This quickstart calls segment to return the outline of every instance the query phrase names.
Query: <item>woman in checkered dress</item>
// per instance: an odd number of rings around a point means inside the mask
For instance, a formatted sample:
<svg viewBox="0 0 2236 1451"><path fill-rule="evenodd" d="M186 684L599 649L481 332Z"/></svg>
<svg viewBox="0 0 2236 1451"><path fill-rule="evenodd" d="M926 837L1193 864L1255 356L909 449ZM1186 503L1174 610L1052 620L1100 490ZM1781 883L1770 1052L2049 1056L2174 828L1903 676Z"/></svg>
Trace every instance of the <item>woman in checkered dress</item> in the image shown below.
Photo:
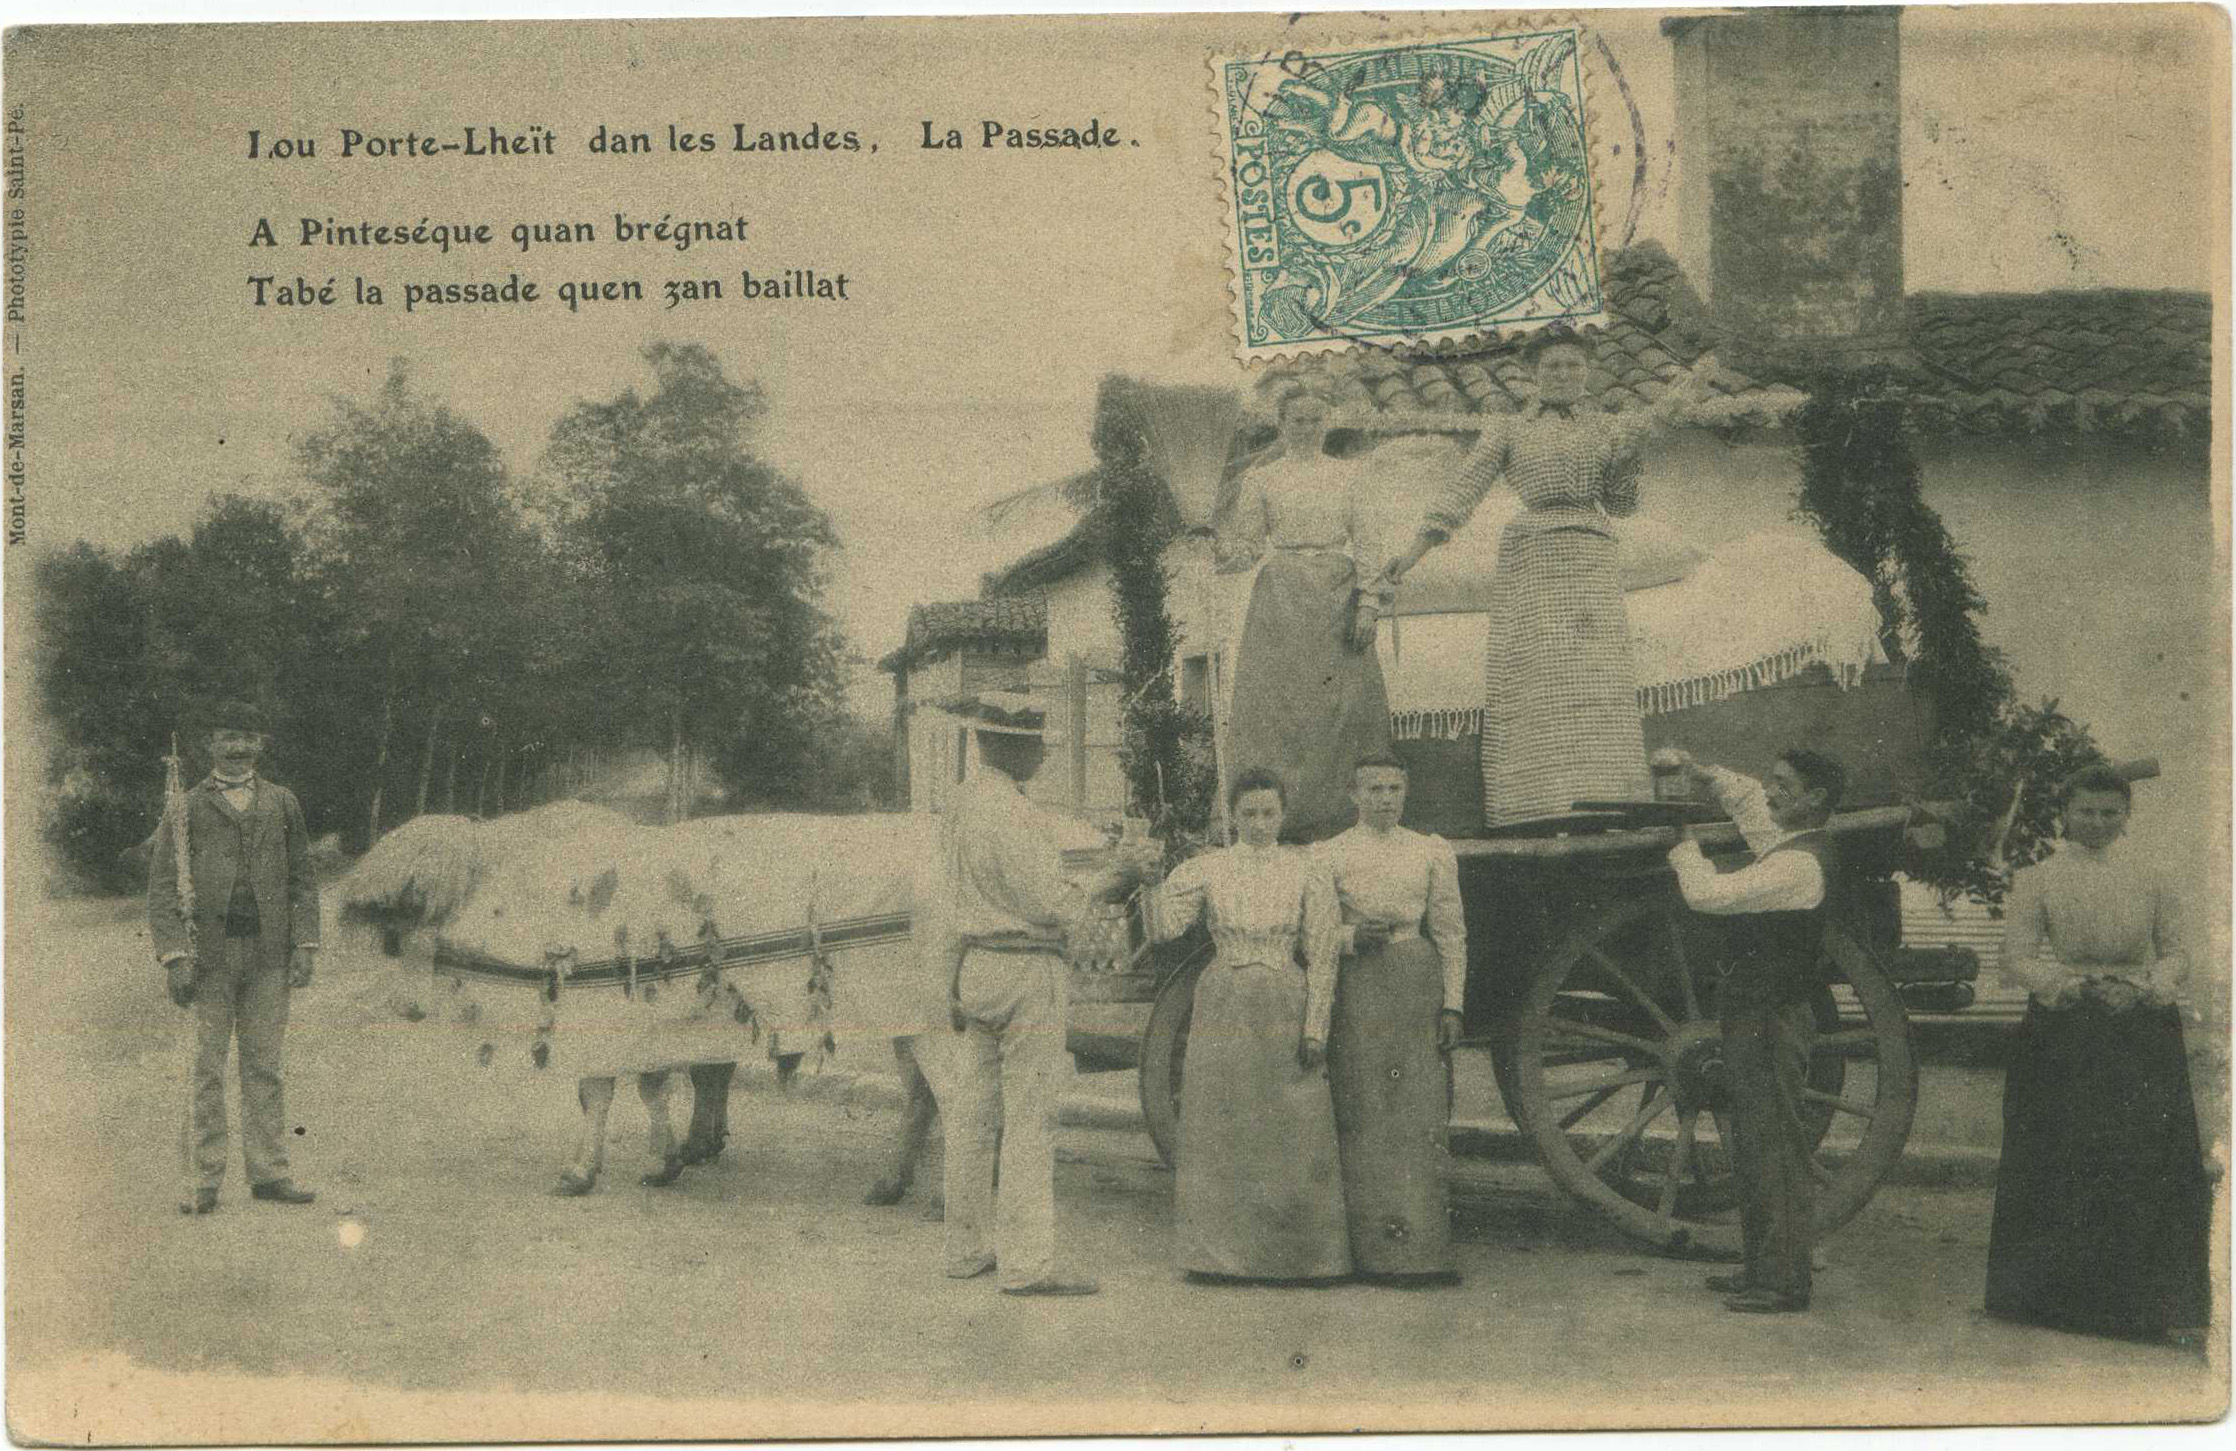
<svg viewBox="0 0 2236 1451"><path fill-rule="evenodd" d="M1428 508L1417 541L1386 572L1392 583L1465 524L1493 485L1503 480L1526 506L1504 529L1491 591L1482 749L1486 824L1497 829L1567 816L1576 800L1647 799L1650 795L1628 625L1610 519L1637 512L1640 474L1637 429L1584 397L1587 349L1573 334L1539 334L1524 352L1537 376L1538 397L1512 417L1488 424L1458 472Z"/></svg>

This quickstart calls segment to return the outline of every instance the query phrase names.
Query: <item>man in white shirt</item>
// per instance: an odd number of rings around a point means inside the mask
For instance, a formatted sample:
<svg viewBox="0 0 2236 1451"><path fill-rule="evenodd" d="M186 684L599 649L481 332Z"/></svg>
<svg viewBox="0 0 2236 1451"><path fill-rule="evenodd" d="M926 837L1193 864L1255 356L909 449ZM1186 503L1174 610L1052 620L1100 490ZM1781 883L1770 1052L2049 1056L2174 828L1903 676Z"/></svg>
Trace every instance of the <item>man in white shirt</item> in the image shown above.
<svg viewBox="0 0 2236 1451"><path fill-rule="evenodd" d="M956 793L947 835L952 1026L962 1039L956 1086L949 1095L945 1182L947 1275L967 1279L999 1268L1002 1292L1013 1295L1082 1295L1096 1293L1096 1283L1059 1273L1054 1245L1054 1133L1065 1074L1067 969L1063 953L1065 937L1091 898L1120 898L1140 873L1131 866L1104 871L1080 890L1064 878L1053 820L1018 789L1038 771L1044 755L1042 713L1025 698L985 695L966 704L975 721L978 765Z"/></svg>
<svg viewBox="0 0 2236 1451"><path fill-rule="evenodd" d="M1796 1027L1821 981L1822 914L1834 861L1831 837L1823 830L1845 789L1845 773L1837 762L1812 750L1788 749L1764 783L1721 768L1697 766L1684 752L1657 752L1656 768L1678 767L1729 815L1756 856L1751 865L1720 874L1690 838L1668 855L1688 907L1731 919L1726 972L1718 993L1732 1138L1729 1148L1740 1193L1745 1264L1741 1275L1711 1278L1711 1288L1729 1292L1727 1308L1749 1314L1805 1311L1810 1299L1813 1201L1811 1145L1797 1112L1804 1068Z"/></svg>

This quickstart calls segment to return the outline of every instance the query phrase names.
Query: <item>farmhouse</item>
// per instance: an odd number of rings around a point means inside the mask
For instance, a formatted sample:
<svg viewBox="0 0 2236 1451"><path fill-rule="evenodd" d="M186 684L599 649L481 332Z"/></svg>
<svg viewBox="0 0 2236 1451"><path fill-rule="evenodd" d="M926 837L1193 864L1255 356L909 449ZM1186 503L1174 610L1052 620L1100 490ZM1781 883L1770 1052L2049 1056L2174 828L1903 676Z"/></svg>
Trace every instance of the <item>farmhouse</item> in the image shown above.
<svg viewBox="0 0 2236 1451"><path fill-rule="evenodd" d="M1644 515L1662 531L1646 548L1743 562L1788 533L1800 465L1787 424L1804 400L1801 385L1829 360L1889 367L1912 402L1926 495L1960 541L1991 609L1984 628L2028 693L2061 690L2077 654L2108 683L2073 705L2111 751L2145 755L2209 734L2212 596L2209 479L2211 304L2203 293L2108 290L1962 294L1904 291L1898 20L1894 11L1769 12L1666 22L1677 60L1681 188L1682 254L1709 259L1704 274L1689 277L1663 245L1643 240L1607 256L1608 319L1596 332L1591 394L1614 410L1653 409L1696 374L1707 398L1649 441ZM1102 682L1118 648L1090 473L1049 485L1016 527L1013 561L986 578L980 601L926 607L910 620L908 642L887 661L912 736L928 661L1039 650L1026 664L1033 689L1075 688L1075 656L1094 706L1084 769L1057 783L1090 811L1120 809L1113 686ZM1309 389L1344 411L1498 414L1526 401L1528 384L1512 345L1415 357L1362 347L1258 371L1238 452L1262 440L1282 396ZM1488 572L1497 522L1482 518L1409 580L1383 647L1401 737L1465 731L1478 669L1468 579ZM1780 686L1796 697L1767 718L1798 732L1820 716L1809 697L1886 676L1849 642L1794 641L1807 648L1664 662L1666 688L1645 698L1650 734L1684 741L1740 687ZM1214 575L1207 541L1183 535L1168 550L1181 699L1216 712L1239 605L1237 577ZM1384 534L1402 542L1435 455L1385 443L1393 505ZM2109 570L2086 581L2083 603L2057 561L2086 557L2094 539L2117 540L2122 557L2165 560L2156 578ZM1766 602L1739 582L1725 592L1723 618L1741 622ZM1632 593L1633 621L1664 611L1669 590ZM1045 613L1031 629L994 602L1034 603Z"/></svg>
<svg viewBox="0 0 2236 1451"><path fill-rule="evenodd" d="M1688 628L1721 648L1641 663L1649 742L1718 743L1730 759L1734 720L1750 722L1733 765L1760 767L1781 743L1834 730L1831 747L1867 764L1884 755L1871 732L1906 728L1895 714L1856 708L1852 691L1898 691L1899 671L1876 657L1847 600L1821 597L1802 621L1759 563L1794 542L1799 459L1790 425L1809 379L1829 362L1885 368L1910 401L1926 497L1951 528L1990 607L1982 629L2029 697L2057 694L2114 755L2158 755L2195 790L2216 781L2213 691L2220 686L2209 491L2211 301L2204 293L2116 290L1962 294L1905 290L1896 14L1774 11L1665 23L1678 57L1682 256L1708 259L1689 274L1660 243L1642 240L1606 256L1607 321L1595 331L1591 395L1617 411L1664 408L1673 389L1700 398L1648 440L1642 551L1682 567L1686 580L1627 580L1634 629L1680 641ZM980 600L920 607L889 658L911 802L930 808L966 762L967 745L938 704L989 672L1023 681L1084 721L1066 769L1044 771L1036 792L1097 815L1125 808L1116 760L1118 644L1092 473L1050 484L1019 516L1011 562L985 579ZM1480 687L1480 580L1495 549L1496 521L1484 517L1409 578L1381 644L1400 738L1454 742L1467 735ZM1416 356L1360 347L1255 372L1238 454L1265 438L1280 398L1307 389L1346 412L1496 415L1526 402L1528 382L1512 344ZM1215 574L1207 540L1184 534L1167 549L1178 696L1218 718L1246 577ZM1385 535L1401 544L1436 455L1404 442L1380 445L1393 501ZM1890 800L1909 783L1882 776L1863 785ZM1723 577L1703 601L1700 575L1720 566Z"/></svg>

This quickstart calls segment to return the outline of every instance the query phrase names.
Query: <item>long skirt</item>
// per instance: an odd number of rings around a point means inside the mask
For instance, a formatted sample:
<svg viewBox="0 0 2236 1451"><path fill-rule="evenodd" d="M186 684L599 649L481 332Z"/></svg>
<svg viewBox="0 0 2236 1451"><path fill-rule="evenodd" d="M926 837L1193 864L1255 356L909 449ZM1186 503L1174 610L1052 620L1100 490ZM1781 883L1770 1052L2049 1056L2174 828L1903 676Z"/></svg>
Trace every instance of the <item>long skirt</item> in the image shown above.
<svg viewBox="0 0 2236 1451"><path fill-rule="evenodd" d="M1651 798L1627 618L1617 569L1615 540L1606 533L1579 527L1546 528L1525 512L1509 523L1501 539L1499 563L1491 588L1482 746L1486 824L1496 828L1567 815L1577 800L1641 800Z"/></svg>
<svg viewBox="0 0 2236 1451"><path fill-rule="evenodd" d="M1329 1046L1329 1064L1353 1262L1360 1274L1438 1274L1451 1270L1445 1179L1450 1095L1446 1065L1436 1046L1436 1025L1443 994L1441 960L1433 944L1413 937L1345 962L1339 979Z"/></svg>
<svg viewBox="0 0 2236 1451"><path fill-rule="evenodd" d="M1357 568L1347 556L1331 552L1274 552L1260 568L1250 598L1236 664L1227 756L1233 770L1264 767L1280 774L1289 791L1284 836L1293 841L1316 841L1345 829L1355 816L1349 797L1353 767L1359 758L1389 749L1389 706L1376 651L1353 651L1349 642Z"/></svg>
<svg viewBox="0 0 2236 1451"><path fill-rule="evenodd" d="M1340 1277L1351 1268L1334 1119L1325 1071L1300 1069L1297 1056L1306 1010L1306 982L1301 969L1254 966L1231 969L1215 962L1197 982L1184 1064L1175 1189L1177 1264L1184 1270L1230 1277L1283 1280Z"/></svg>
<svg viewBox="0 0 2236 1451"><path fill-rule="evenodd" d="M2212 1195L2203 1163L2179 1016L2173 1008L2136 1008L2120 1014L2091 1001L2062 1009L2028 1008L2005 1080L2003 1140L1989 1247L1986 1308L1995 1315L2066 1329L2134 1337L2156 1337L2171 1328L2205 1325L2210 1318L2209 1247Z"/></svg>

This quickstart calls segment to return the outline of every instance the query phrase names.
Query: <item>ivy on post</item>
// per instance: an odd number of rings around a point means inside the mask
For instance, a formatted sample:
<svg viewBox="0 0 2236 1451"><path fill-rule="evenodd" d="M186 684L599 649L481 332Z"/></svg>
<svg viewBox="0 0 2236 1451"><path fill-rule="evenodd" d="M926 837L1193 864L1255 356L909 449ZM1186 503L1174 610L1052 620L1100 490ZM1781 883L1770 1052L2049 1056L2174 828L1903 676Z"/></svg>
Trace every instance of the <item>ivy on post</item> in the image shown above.
<svg viewBox="0 0 2236 1451"><path fill-rule="evenodd" d="M1893 370L1876 368L1823 374L1808 383L1809 399L1794 418L1803 465L1795 514L1816 526L1830 549L1873 582L1888 659L1907 665L1909 687L1923 695L1932 710L1928 794L1956 807L1943 846L1905 865L1909 875L1945 893L1997 905L2008 885L2008 871L2040 859L2057 833L2055 802L2060 782L2081 765L2102 757L2086 729L2058 712L2054 701L2030 707L2017 704L2010 670L1981 636L1977 617L1988 608L1945 524L1925 499L1922 473L1912 446L1911 402Z"/></svg>
<svg viewBox="0 0 2236 1451"><path fill-rule="evenodd" d="M1180 704L1173 677L1177 634L1168 609L1169 576L1163 552L1180 530L1180 519L1166 486L1149 466L1132 381L1113 375L1101 382L1092 433L1098 541L1111 570L1113 613L1120 633L1123 716L1120 758L1133 808L1151 820L1152 828L1175 852L1203 840L1216 798L1217 778L1208 714Z"/></svg>

